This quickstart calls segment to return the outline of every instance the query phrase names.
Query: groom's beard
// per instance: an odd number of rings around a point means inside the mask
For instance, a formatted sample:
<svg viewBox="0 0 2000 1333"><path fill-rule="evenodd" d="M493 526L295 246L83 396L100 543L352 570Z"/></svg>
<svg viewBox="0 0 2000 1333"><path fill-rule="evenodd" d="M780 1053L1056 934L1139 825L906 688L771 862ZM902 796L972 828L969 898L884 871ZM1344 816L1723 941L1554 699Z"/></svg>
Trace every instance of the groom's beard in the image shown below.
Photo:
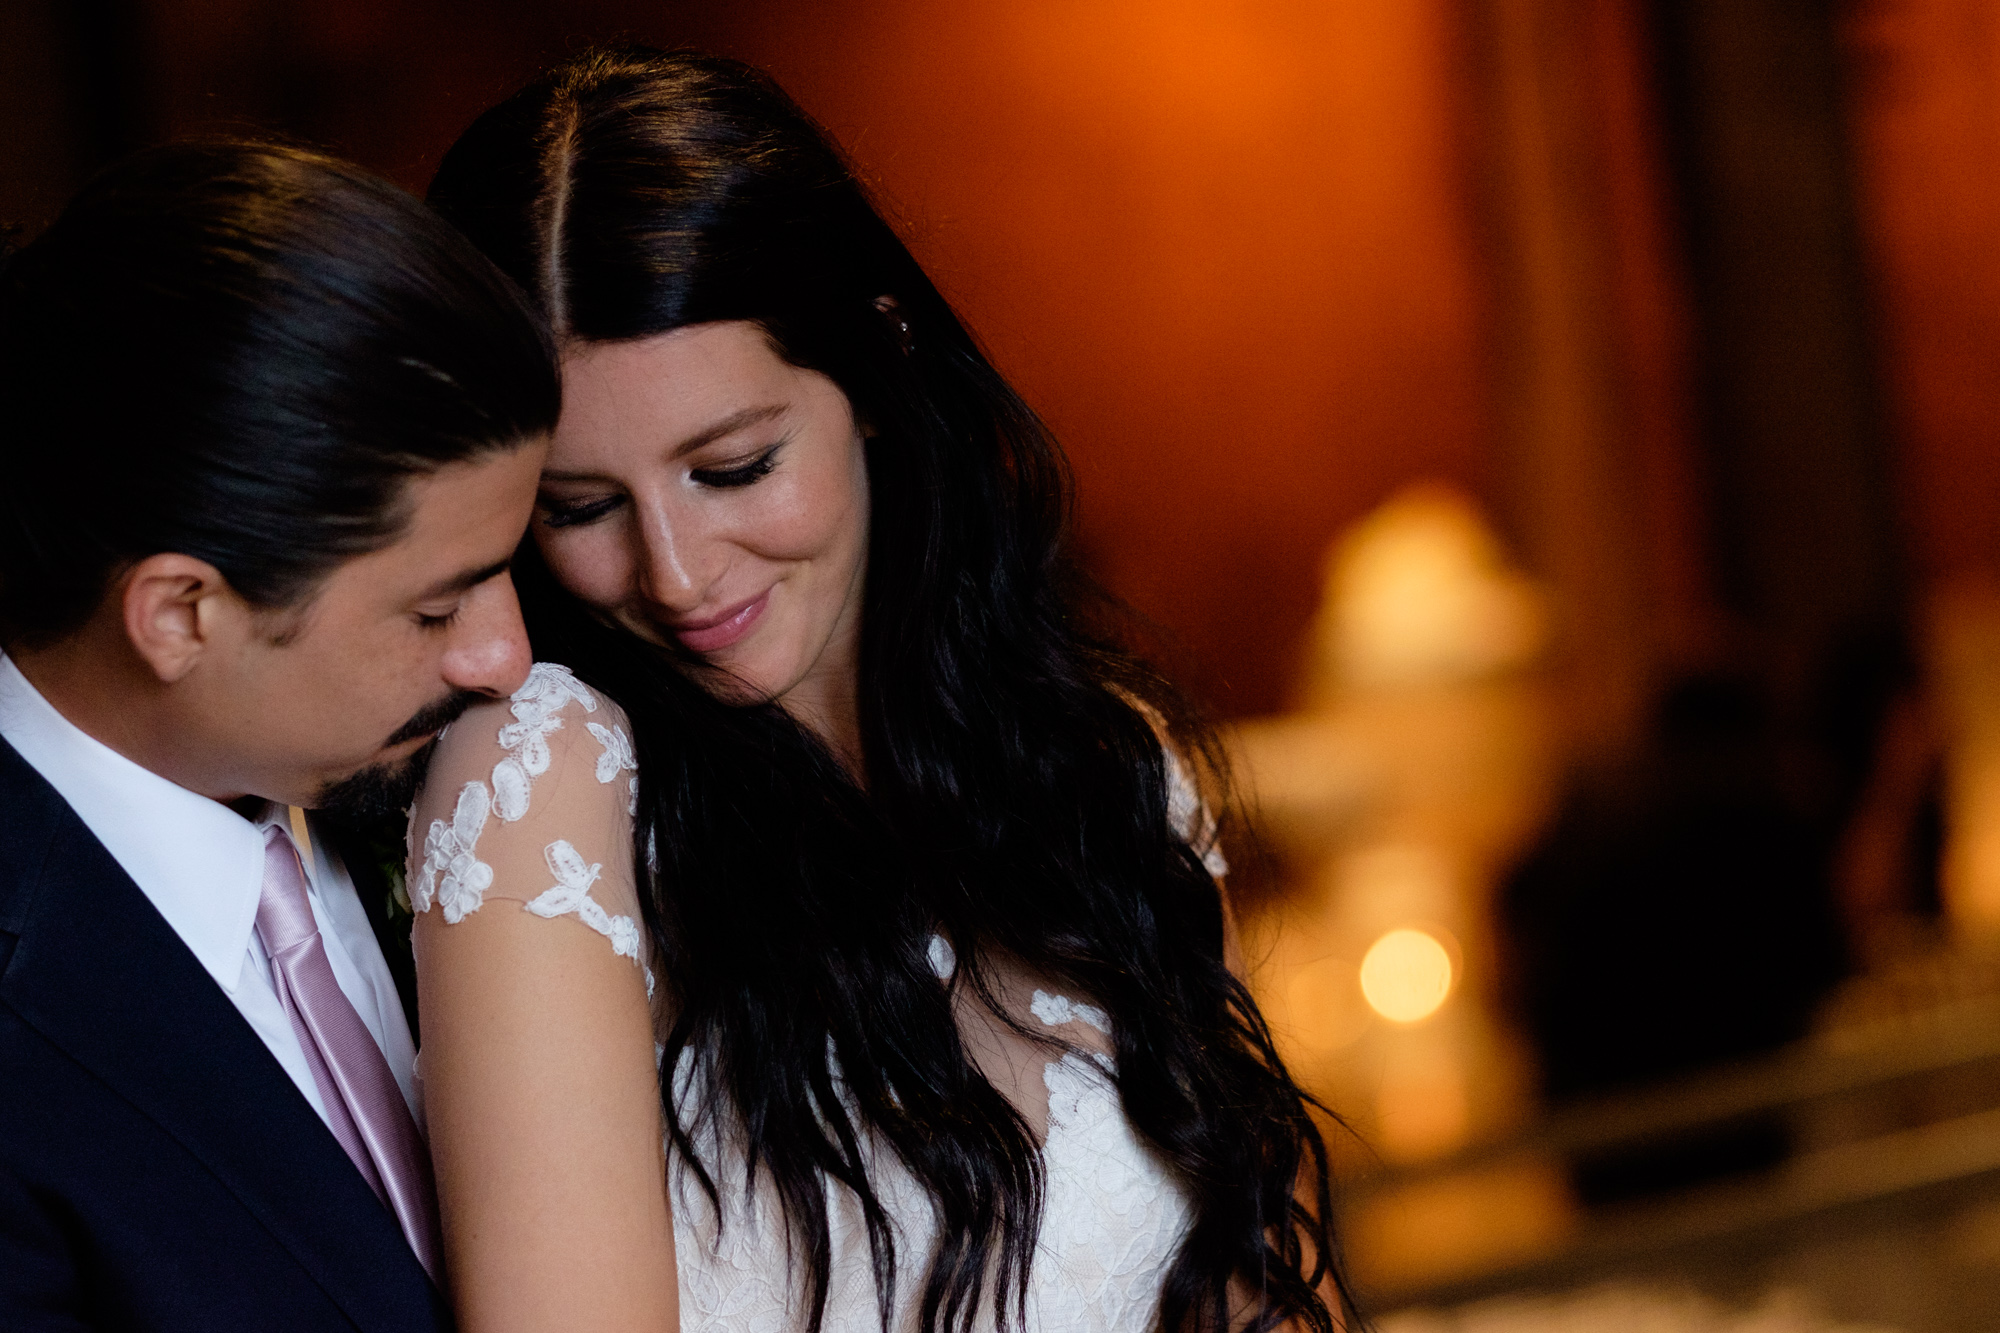
<svg viewBox="0 0 2000 1333"><path fill-rule="evenodd" d="M421 786L436 745L434 740L403 760L369 766L320 789L313 807L355 824L371 823L407 811ZM483 697L477 693L461 691L424 707L385 741L385 748L441 731Z"/></svg>

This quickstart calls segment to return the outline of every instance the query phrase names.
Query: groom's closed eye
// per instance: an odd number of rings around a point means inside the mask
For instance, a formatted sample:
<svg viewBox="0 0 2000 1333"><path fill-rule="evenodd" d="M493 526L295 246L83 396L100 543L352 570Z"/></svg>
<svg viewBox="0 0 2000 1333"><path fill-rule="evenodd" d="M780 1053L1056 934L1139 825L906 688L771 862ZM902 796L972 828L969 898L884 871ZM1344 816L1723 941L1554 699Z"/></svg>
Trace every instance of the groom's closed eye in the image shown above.
<svg viewBox="0 0 2000 1333"><path fill-rule="evenodd" d="M419 598L411 613L421 629L442 630L456 621L464 606L465 595L474 588L505 573L511 565L511 557L484 566L464 571L436 585Z"/></svg>

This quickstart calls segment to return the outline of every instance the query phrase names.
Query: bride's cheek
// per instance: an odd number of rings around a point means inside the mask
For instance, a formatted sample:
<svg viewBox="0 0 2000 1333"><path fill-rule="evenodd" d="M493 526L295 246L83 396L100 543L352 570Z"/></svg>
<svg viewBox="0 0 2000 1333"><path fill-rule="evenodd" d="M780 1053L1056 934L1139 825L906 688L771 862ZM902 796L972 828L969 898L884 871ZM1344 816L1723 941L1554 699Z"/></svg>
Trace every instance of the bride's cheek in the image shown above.
<svg viewBox="0 0 2000 1333"><path fill-rule="evenodd" d="M591 605L605 607L625 599L627 586L633 584L630 556L618 550L616 543L590 539L597 534L538 538L537 542L544 560L558 583L568 592Z"/></svg>
<svg viewBox="0 0 2000 1333"><path fill-rule="evenodd" d="M838 524L829 521L828 510L838 507L826 504L808 489L795 486L771 493L744 527L767 558L787 560L809 559L826 549Z"/></svg>

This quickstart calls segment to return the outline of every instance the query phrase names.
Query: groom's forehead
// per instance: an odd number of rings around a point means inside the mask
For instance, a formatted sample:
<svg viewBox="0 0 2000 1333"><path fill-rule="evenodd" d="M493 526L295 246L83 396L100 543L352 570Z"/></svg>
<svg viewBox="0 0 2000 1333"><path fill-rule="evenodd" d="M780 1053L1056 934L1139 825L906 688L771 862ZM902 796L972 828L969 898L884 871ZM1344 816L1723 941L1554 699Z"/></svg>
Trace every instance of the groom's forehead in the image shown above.
<svg viewBox="0 0 2000 1333"><path fill-rule="evenodd" d="M394 538L379 548L353 556L336 570L336 578L379 594L411 600L450 599L505 573L525 532L541 462L545 456L545 441L533 440L409 478L400 503L401 521Z"/></svg>

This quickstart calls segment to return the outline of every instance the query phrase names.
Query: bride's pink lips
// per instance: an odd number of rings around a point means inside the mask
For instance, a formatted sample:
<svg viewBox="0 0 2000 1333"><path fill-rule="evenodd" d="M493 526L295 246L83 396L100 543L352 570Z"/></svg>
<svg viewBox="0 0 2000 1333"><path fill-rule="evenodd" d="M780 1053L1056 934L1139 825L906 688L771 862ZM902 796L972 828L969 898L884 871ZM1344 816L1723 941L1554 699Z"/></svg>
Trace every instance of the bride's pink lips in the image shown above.
<svg viewBox="0 0 2000 1333"><path fill-rule="evenodd" d="M689 650L699 653L712 653L728 647L742 639L760 618L767 604L770 593L768 588L762 595L714 617L672 625L671 629L677 639Z"/></svg>

